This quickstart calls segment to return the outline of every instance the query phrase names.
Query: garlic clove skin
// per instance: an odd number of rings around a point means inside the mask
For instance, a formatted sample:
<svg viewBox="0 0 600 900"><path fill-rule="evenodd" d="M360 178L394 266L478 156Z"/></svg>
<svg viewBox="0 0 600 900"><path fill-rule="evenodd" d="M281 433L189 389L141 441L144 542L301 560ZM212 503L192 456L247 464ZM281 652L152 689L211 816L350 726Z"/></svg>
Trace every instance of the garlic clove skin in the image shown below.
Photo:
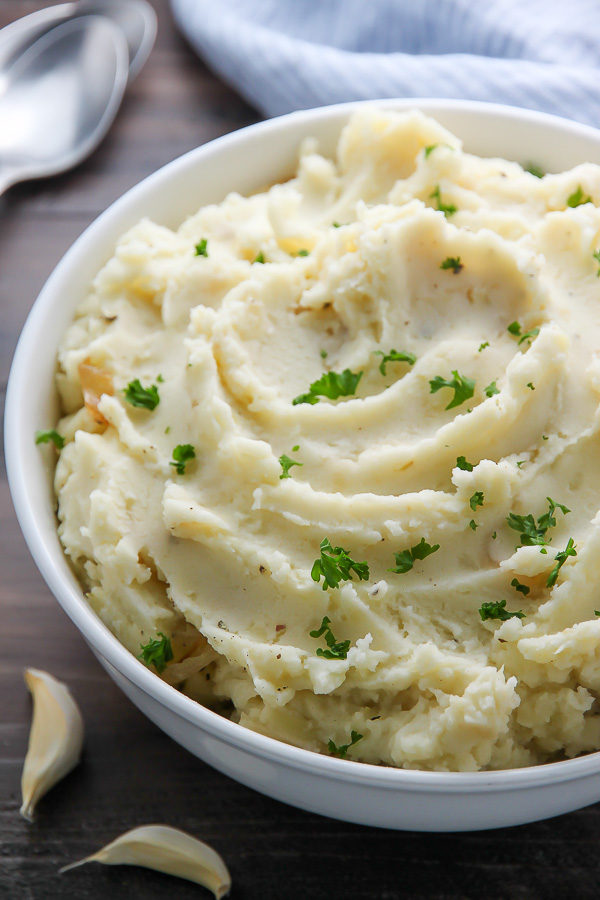
<svg viewBox="0 0 600 900"><path fill-rule="evenodd" d="M34 810L39 800L59 781L75 767L80 759L84 736L84 725L80 711L67 686L44 671L26 668L24 675L25 681L33 699L33 718L21 781L22 797L21 816L32 822Z"/></svg>
<svg viewBox="0 0 600 900"><path fill-rule="evenodd" d="M93 861L109 865L137 865L179 877L201 885L209 889L218 900L226 896L231 888L231 878L223 859L208 845L180 830L162 824L153 824L138 827L126 832L92 855L62 868L60 873Z"/></svg>

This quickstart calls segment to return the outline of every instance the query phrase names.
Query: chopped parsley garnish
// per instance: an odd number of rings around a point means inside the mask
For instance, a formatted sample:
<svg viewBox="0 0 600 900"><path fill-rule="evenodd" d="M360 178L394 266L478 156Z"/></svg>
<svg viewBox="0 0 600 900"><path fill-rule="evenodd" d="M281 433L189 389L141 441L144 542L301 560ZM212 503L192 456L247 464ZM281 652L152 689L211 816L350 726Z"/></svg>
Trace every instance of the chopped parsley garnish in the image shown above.
<svg viewBox="0 0 600 900"><path fill-rule="evenodd" d="M406 362L410 365L414 365L417 358L413 353L391 349L387 355L384 351L378 350L373 352L383 357L379 367L380 371L383 376L386 376L386 366L388 362Z"/></svg>
<svg viewBox="0 0 600 900"><path fill-rule="evenodd" d="M331 755L337 756L341 759L345 759L347 756L347 750L363 738L363 735L353 730L351 732L351 741L345 745L336 746L333 740L328 740L328 750Z"/></svg>
<svg viewBox="0 0 600 900"><path fill-rule="evenodd" d="M159 373L156 379L158 383L164 383L164 379L162 375L162 374Z"/></svg>
<svg viewBox="0 0 600 900"><path fill-rule="evenodd" d="M471 497L469 501L471 509L475 512L478 506L483 506L484 500L484 493L481 491L476 491Z"/></svg>
<svg viewBox="0 0 600 900"><path fill-rule="evenodd" d="M207 249L208 239L203 238L199 243L195 245L195 256L199 256L208 257L208 253Z"/></svg>
<svg viewBox="0 0 600 900"><path fill-rule="evenodd" d="M294 466L303 466L303 464L299 462L295 461L285 454L279 457L279 462L282 468L282 473L279 477L282 479L290 478L291 476L289 473L290 468ZM293 452L299 448L296 446Z"/></svg>
<svg viewBox="0 0 600 900"><path fill-rule="evenodd" d="M464 471L473 471L473 465L466 460L465 456L458 456L456 462L456 467Z"/></svg>
<svg viewBox="0 0 600 900"><path fill-rule="evenodd" d="M52 428L48 430L39 430L35 432L35 441L36 445L52 442L55 446L57 450L62 450L65 445L65 438Z"/></svg>
<svg viewBox="0 0 600 900"><path fill-rule="evenodd" d="M367 562L357 562L352 559L347 551L340 547L333 547L327 538L324 538L320 544L321 556L312 564L311 577L315 582L319 582L322 576L324 580L322 589L333 588L338 588L340 581L353 580L352 569L360 580L368 581L369 575L369 568Z"/></svg>
<svg viewBox="0 0 600 900"><path fill-rule="evenodd" d="M326 350L322 349L320 351L320 355L322 359L326 359L328 355L328 353Z"/></svg>
<svg viewBox="0 0 600 900"><path fill-rule="evenodd" d="M185 471L185 465L196 457L195 448L190 444L180 444L175 447L173 451L173 460L169 463L176 468L176 474L183 475Z"/></svg>
<svg viewBox="0 0 600 900"><path fill-rule="evenodd" d="M315 655L329 659L338 659L342 660L347 658L347 654L350 647L351 641L349 640L337 642L330 628L330 620L328 616L324 616L321 625L318 629L309 632L310 636L314 638L324 637L327 645L327 649L318 648Z"/></svg>
<svg viewBox="0 0 600 900"><path fill-rule="evenodd" d="M332 222L332 227L337 228L341 227L341 223L337 222Z"/></svg>
<svg viewBox="0 0 600 900"><path fill-rule="evenodd" d="M439 550L440 544L431 545L425 541L423 536L419 543L410 549L399 552L394 554L396 566L387 570L399 574L404 574L411 570L417 560L422 560Z"/></svg>
<svg viewBox="0 0 600 900"><path fill-rule="evenodd" d="M520 323L518 321L514 321L507 327L507 331L515 337L519 337L518 343L519 347L526 339L531 343L531 339L539 334L540 328L536 327L526 332L522 332Z"/></svg>
<svg viewBox="0 0 600 900"><path fill-rule="evenodd" d="M144 408L151 411L154 410L160 401L157 387L153 384L147 389L142 387L138 378L129 383L127 387L124 391L125 398L127 402L136 407Z"/></svg>
<svg viewBox="0 0 600 900"><path fill-rule="evenodd" d="M139 644L143 652L137 657L143 660L147 666L154 665L159 675L165 670L167 663L173 659L173 652L170 639L159 631L157 639L150 640L147 645Z"/></svg>
<svg viewBox="0 0 600 900"><path fill-rule="evenodd" d="M430 381L430 392L435 393L441 389L446 387L454 390L454 397L445 408L447 410L457 407L474 395L475 384L475 380L459 375L458 370L452 370L453 379L447 380L438 375Z"/></svg>
<svg viewBox="0 0 600 900"><path fill-rule="evenodd" d="M479 609L480 616L483 621L496 619L505 621L513 617L524 618L525 614L521 611L506 611L506 599L498 601L485 602Z"/></svg>
<svg viewBox="0 0 600 900"><path fill-rule="evenodd" d="M600 250L593 252L592 256L600 266ZM597 277L600 277L600 268L599 266L597 273Z"/></svg>
<svg viewBox="0 0 600 900"><path fill-rule="evenodd" d="M524 465L525 461L526 460L520 460L522 461L517 461L517 463L516 464L519 469Z"/></svg>
<svg viewBox="0 0 600 900"><path fill-rule="evenodd" d="M265 264L265 259L264 254L261 250L257 255L253 261L253 263Z"/></svg>
<svg viewBox="0 0 600 900"><path fill-rule="evenodd" d="M546 441L550 438L546 435L542 435L542 440Z"/></svg>
<svg viewBox="0 0 600 900"><path fill-rule="evenodd" d="M478 526L476 522L472 519L469 522L469 527L474 531L476 530Z"/></svg>
<svg viewBox="0 0 600 900"><path fill-rule="evenodd" d="M535 389L535 387L532 382L528 382L530 383L527 383L527 387L531 390L534 391Z"/></svg>
<svg viewBox="0 0 600 900"><path fill-rule="evenodd" d="M435 199L437 204L437 209L443 212L446 217L450 216L457 212L457 208L453 203L448 204L444 203L441 198L439 185L437 185L435 189L428 197Z"/></svg>
<svg viewBox="0 0 600 900"><path fill-rule="evenodd" d="M342 396L349 396L355 393L363 372L354 373L346 368L341 374L333 372L326 373L310 385L309 392L299 395L292 401L293 405L305 403L313 405L319 402L318 396L324 396L332 400Z"/></svg>
<svg viewBox="0 0 600 900"><path fill-rule="evenodd" d="M443 270L447 270L452 269L454 274L458 274L464 266L460 260L460 256L456 257L447 257L441 264L439 268Z"/></svg>
<svg viewBox="0 0 600 900"><path fill-rule="evenodd" d="M299 257L306 257L308 256L310 251L306 249L301 249L295 254Z"/></svg>
<svg viewBox="0 0 600 900"><path fill-rule="evenodd" d="M437 143L424 147L424 156L427 160L429 156L437 147L446 147L451 150L454 150L454 147L446 143Z"/></svg>
<svg viewBox="0 0 600 900"><path fill-rule="evenodd" d="M581 185L578 185L577 189L568 197L567 202L567 207L574 208L584 204L593 202L592 198L588 195L584 195Z"/></svg>
<svg viewBox="0 0 600 900"><path fill-rule="evenodd" d="M497 537L497 533L495 530L494 533L492 534L492 538L494 541Z"/></svg>
<svg viewBox="0 0 600 900"><path fill-rule="evenodd" d="M539 517L537 524L533 514L521 515L510 513L507 517L507 522L510 528L520 533L521 545L530 546L538 545L543 546L550 542L546 539L546 534L549 528L556 526L556 519L554 515L556 509L560 509L564 516L570 512L567 507L548 498L549 507L548 512Z"/></svg>
<svg viewBox="0 0 600 900"><path fill-rule="evenodd" d="M596 610L594 610L594 612L595 616L596 616L600 617L600 611Z"/></svg>
<svg viewBox="0 0 600 900"><path fill-rule="evenodd" d="M478 349L478 352L482 352L485 349L490 346L489 340L481 344Z"/></svg>
<svg viewBox="0 0 600 900"><path fill-rule="evenodd" d="M541 168L536 165L532 163L527 163L524 168L524 171L528 172L537 178L544 178L545 172Z"/></svg>
<svg viewBox="0 0 600 900"><path fill-rule="evenodd" d="M496 381L492 381L484 390L485 395L489 398L495 395L500 393L500 392L496 385Z"/></svg>
<svg viewBox="0 0 600 900"><path fill-rule="evenodd" d="M171 430L171 426L166 426L164 433L167 434L169 434Z"/></svg>
<svg viewBox="0 0 600 900"><path fill-rule="evenodd" d="M559 571L566 561L568 557L577 555L573 538L569 538L565 550L559 551L555 557L556 564L552 570L546 582L546 587L551 587L555 585L558 577Z"/></svg>
<svg viewBox="0 0 600 900"><path fill-rule="evenodd" d="M511 586L513 586L517 592L523 593L523 596L527 596L530 592L530 588L526 585L519 582L517 578L514 578L511 582Z"/></svg>

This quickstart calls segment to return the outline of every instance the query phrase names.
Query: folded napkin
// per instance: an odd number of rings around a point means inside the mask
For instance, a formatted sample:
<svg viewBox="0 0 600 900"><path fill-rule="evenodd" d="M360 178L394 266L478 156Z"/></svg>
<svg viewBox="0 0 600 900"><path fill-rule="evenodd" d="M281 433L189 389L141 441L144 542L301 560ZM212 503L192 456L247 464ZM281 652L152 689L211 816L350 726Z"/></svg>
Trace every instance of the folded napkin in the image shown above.
<svg viewBox="0 0 600 900"><path fill-rule="evenodd" d="M211 68L268 117L304 108L357 99L399 97L459 98L492 101L552 112L592 124L600 125L600 20L598 0L422 0L218 0L171 0L175 17L182 31Z"/></svg>

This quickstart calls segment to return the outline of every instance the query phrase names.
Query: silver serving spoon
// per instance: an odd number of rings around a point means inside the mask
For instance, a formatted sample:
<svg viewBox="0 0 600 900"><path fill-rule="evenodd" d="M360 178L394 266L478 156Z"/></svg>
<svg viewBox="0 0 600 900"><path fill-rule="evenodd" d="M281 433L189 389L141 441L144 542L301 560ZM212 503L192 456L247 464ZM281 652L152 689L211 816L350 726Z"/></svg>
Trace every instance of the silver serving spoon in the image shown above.
<svg viewBox="0 0 600 900"><path fill-rule="evenodd" d="M118 110L127 84L129 65L127 42L120 28L109 19L101 16L86 15L68 20L46 32L0 71L0 194L8 187L20 181L57 174L77 164L94 149L106 133Z"/></svg>
<svg viewBox="0 0 600 900"><path fill-rule="evenodd" d="M155 40L157 28L156 13L146 0L77 0L42 9L16 20L0 30L0 67L4 67L17 58L25 49L55 26L70 19L86 15L102 15L114 21L122 30L127 41L129 54L129 83L133 80L147 60Z"/></svg>

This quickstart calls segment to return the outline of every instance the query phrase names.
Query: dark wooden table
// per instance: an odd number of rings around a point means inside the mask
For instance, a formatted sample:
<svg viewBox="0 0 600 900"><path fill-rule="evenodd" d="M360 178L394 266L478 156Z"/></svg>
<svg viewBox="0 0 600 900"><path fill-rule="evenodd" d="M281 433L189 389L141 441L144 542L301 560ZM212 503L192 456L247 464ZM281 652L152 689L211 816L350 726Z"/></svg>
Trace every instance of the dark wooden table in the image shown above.
<svg viewBox="0 0 600 900"><path fill-rule="evenodd" d="M468 834L394 833L336 822L287 807L235 783L188 754L145 719L108 678L47 589L35 567L16 523L3 466L0 479L0 674L0 898L8 900L85 900L139 898L146 900L183 900L210 895L199 887L138 868L87 866L59 877L58 867L92 852L124 830L141 823L164 822L186 829L215 846L223 854L233 875L233 897L260 900L292 898L367 900L565 900L596 900L600 879L597 829L600 825L600 805L549 821L518 828ZM128 93L116 123L98 151L75 171L52 180L14 187L0 202L0 384L3 401L12 353L22 324L45 279L79 233L112 201L158 167L199 144L257 120L260 116L222 83L193 54L174 29L166 0L154 0L159 19L158 40L148 64ZM71 685L88 726L83 763L41 802L36 822L30 826L19 815L21 770L29 732L30 702L21 676L26 665L46 669ZM0 0L0 26L45 4L31 0Z"/></svg>

